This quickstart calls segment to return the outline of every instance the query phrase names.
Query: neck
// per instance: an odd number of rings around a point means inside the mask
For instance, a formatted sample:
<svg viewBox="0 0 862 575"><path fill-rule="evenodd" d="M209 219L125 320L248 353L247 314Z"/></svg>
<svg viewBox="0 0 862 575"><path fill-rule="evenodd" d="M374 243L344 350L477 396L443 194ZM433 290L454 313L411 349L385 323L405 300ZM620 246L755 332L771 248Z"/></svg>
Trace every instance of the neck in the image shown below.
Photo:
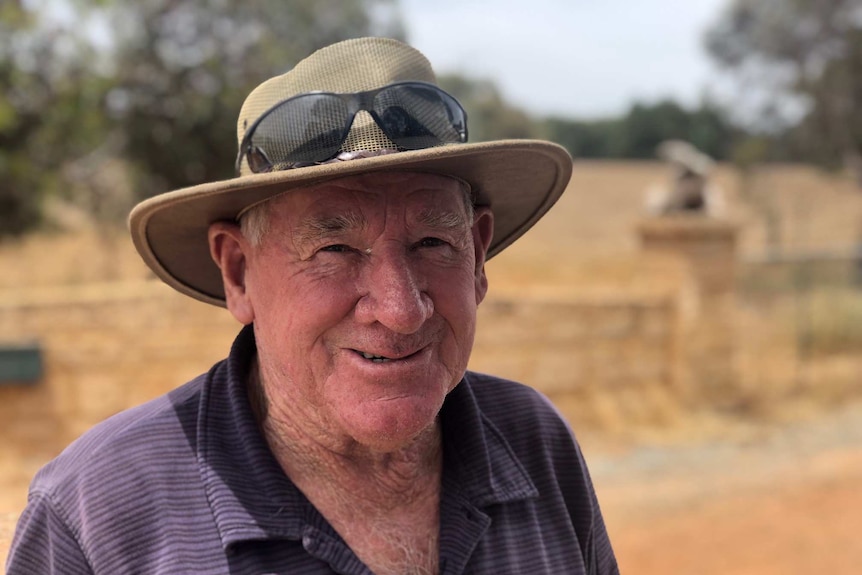
<svg viewBox="0 0 862 575"><path fill-rule="evenodd" d="M269 402L258 376L250 377L249 394L253 408L270 447L287 475L358 556L372 571L381 575L430 574L438 572L439 507L442 470L442 443L439 422L435 423L407 445L395 450L385 452L375 451L348 439L307 432L279 409L278 401Z"/></svg>
<svg viewBox="0 0 862 575"><path fill-rule="evenodd" d="M285 472L315 504L314 492L346 498L352 506L363 507L378 513L401 507L408 507L413 503L424 498L429 492L437 494L442 466L442 453L439 429L437 424L407 446L392 452L377 452L348 441L335 445L321 443L312 438L294 433L295 429L270 416L264 423L264 432L271 447Z"/></svg>
<svg viewBox="0 0 862 575"><path fill-rule="evenodd" d="M277 401L271 401L260 378L256 361L250 371L248 390L253 410L270 447L287 475L305 492L321 489L329 493L341 493L352 499L354 504L366 503L378 511L423 498L429 492L438 493L442 463L441 435L438 421L407 444L393 450L379 451L360 444L348 437L334 436L312 426L308 428L297 424L298 416L286 414Z"/></svg>

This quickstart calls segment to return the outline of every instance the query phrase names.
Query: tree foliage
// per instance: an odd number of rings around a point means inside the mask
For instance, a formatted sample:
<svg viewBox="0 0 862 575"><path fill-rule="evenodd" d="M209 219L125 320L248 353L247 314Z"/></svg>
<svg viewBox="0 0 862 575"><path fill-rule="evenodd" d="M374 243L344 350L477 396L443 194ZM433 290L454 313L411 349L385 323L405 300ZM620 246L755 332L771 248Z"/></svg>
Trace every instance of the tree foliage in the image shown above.
<svg viewBox="0 0 862 575"><path fill-rule="evenodd" d="M97 182L115 161L134 174L132 195L141 198L175 188L232 176L236 143L236 116L245 95L258 83L293 66L302 57L320 47L346 38L369 35L404 36L394 0L249 0L242 2L219 0L57 0L50 11L19 0L7 0L0 5L0 127L0 236L16 235L38 224L45 196L70 196L79 191L95 196L112 193L112 182ZM82 202L89 207L101 203L92 197Z"/></svg>
<svg viewBox="0 0 862 575"><path fill-rule="evenodd" d="M621 139L623 134L623 120L618 118L589 121L575 120L558 117L546 118L543 124L545 137L562 145L576 158L607 158L620 157L619 151L622 147Z"/></svg>
<svg viewBox="0 0 862 575"><path fill-rule="evenodd" d="M728 155L735 131L723 112L717 107L706 104L695 110L689 110L672 101L666 100L652 104L634 103L626 114L619 118L588 122L549 117L544 123L546 137L565 145L575 157L596 158L629 158L646 159L655 158L656 147L662 142L671 139L682 139L690 142L704 152L717 159L725 159Z"/></svg>
<svg viewBox="0 0 862 575"><path fill-rule="evenodd" d="M281 0L253 0L240 3L227 0L139 0L112 5L110 19L119 35L114 70L116 85L108 95L108 103L122 133L126 136L126 155L138 168L138 195L149 196L172 188L232 177L236 142L236 117L243 100L250 90L265 79L292 68L300 59L319 48L340 40L377 33L397 37L403 34L397 21L382 24L371 17L390 2L382 0L295 0L288 3Z"/></svg>
<svg viewBox="0 0 862 575"><path fill-rule="evenodd" d="M738 72L749 82L752 78L771 93L773 102L778 98L796 97L803 105L804 112L801 123L791 126L791 133L802 145L800 149L807 157L832 165L845 157L862 158L862 109L858 104L862 99L862 0L734 0L706 34L706 47L717 61Z"/></svg>
<svg viewBox="0 0 862 575"><path fill-rule="evenodd" d="M727 159L735 134L733 128L723 111L716 106L706 103L694 110L689 110L670 100L649 104L635 103L626 114L618 118L588 121L557 117L535 119L506 101L495 84L488 80L467 78L456 73L439 77L440 84L459 100L468 112L468 122L471 142L510 138L547 138L564 146L577 158L626 158L653 159L659 142L670 139L688 140L703 151L718 159Z"/></svg>
<svg viewBox="0 0 862 575"><path fill-rule="evenodd" d="M67 158L81 154L94 144L104 126L102 115L96 112L100 88L97 82L83 81L89 74L87 67L91 54L87 46L69 35L63 28L55 23L41 21L19 2L0 3L0 83L4 88L0 95L0 228L0 236L19 234L38 223L41 215L41 203L45 194L56 192L61 187L57 167Z"/></svg>

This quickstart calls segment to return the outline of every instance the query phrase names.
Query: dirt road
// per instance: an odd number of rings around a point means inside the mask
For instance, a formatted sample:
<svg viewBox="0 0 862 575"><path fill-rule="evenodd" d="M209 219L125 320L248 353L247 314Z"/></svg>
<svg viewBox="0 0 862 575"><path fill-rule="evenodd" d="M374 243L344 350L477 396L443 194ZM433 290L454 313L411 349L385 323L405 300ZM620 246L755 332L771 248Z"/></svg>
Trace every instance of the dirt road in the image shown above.
<svg viewBox="0 0 862 575"><path fill-rule="evenodd" d="M820 573L835 575L856 575L862 572L862 433L862 406L853 406L819 420L757 431L746 439L685 446L637 448L614 455L597 454L592 458L593 474L623 573L642 575L677 573L704 575L788 575Z"/></svg>

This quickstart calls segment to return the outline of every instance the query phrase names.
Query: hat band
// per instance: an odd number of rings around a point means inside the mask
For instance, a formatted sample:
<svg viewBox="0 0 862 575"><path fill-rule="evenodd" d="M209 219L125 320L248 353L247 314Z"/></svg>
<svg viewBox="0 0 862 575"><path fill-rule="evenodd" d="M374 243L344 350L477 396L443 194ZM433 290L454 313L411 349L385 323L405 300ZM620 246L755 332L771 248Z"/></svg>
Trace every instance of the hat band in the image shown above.
<svg viewBox="0 0 862 575"><path fill-rule="evenodd" d="M298 95L280 102L261 115L247 131L241 142L236 164L238 174L244 158L252 172L260 173L318 164L336 157L348 136L356 114L360 111L366 111L389 139L402 150L415 150L453 143L467 142L466 113L456 99L435 85L423 82L398 82L365 92L341 94L326 92L313 92Z"/></svg>
<svg viewBox="0 0 862 575"><path fill-rule="evenodd" d="M321 164L328 164L381 156L398 153L398 150L388 149L381 149L379 150L359 150L351 152L344 152L340 153L334 158L318 163ZM450 174L446 174L446 177L458 181L465 193L465 197L468 201L468 209L472 210L472 206L476 199L474 196L473 186L467 181L457 176ZM234 221L239 223L245 214L262 204L266 203L280 196L296 190L287 190L280 193L253 203L245 207L235 216Z"/></svg>

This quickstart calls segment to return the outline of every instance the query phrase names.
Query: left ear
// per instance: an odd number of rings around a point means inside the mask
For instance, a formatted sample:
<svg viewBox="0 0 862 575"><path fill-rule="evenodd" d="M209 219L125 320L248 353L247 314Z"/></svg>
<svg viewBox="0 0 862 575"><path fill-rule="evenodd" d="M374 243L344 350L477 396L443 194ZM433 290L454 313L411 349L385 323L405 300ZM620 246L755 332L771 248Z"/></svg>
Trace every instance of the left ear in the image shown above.
<svg viewBox="0 0 862 575"><path fill-rule="evenodd" d="M478 304L482 302L487 292L488 286L487 278L484 267L486 256L493 236L494 220L493 214L489 206L476 206L472 230L475 255L475 273L476 303Z"/></svg>

